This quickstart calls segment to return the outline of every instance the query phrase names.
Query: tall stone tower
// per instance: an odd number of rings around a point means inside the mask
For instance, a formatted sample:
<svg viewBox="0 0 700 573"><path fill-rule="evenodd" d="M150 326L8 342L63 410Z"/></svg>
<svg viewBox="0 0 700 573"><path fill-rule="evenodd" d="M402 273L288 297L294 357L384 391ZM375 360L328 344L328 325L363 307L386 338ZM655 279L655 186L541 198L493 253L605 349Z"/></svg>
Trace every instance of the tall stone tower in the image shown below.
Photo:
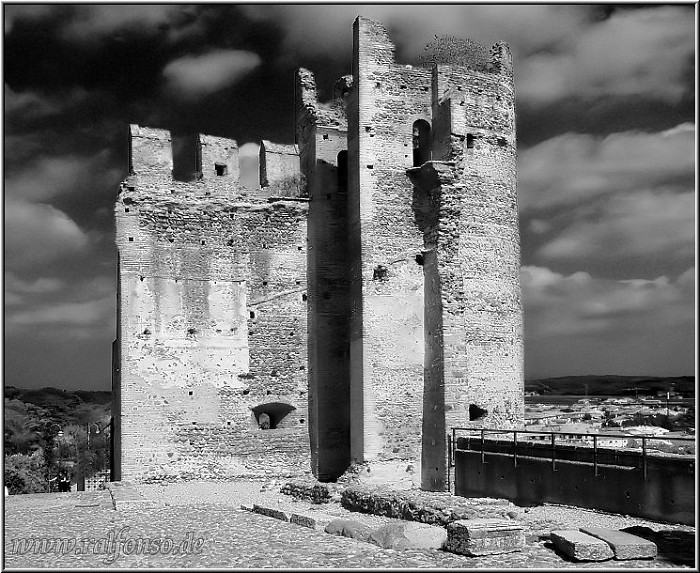
<svg viewBox="0 0 700 573"><path fill-rule="evenodd" d="M206 135L197 137L195 178L176 182L172 175L171 135L166 131L132 126L130 175L122 185L116 209L119 256L119 330L115 353L116 436L121 440L121 477L148 480L312 473L323 481L338 478L353 461L421 460L421 479L424 489L445 490L448 472L446 435L451 427L519 427L523 421L523 352L516 186L515 99L511 56L505 44L495 44L490 53L471 42L447 39L436 42L424 68L398 64L385 27L360 17L353 24L353 74L338 79L330 103L320 103L313 73L302 69L297 73L294 144L261 143L259 189L247 190L238 184L238 149L235 141Z"/></svg>
<svg viewBox="0 0 700 573"><path fill-rule="evenodd" d="M422 487L443 490L447 473L446 433L450 427L513 427L523 422L523 390L522 317L519 280L519 241L516 192L514 86L510 53L504 44L496 44L489 55L479 57L478 46L466 43L438 50L431 70L396 64L393 46L383 25L360 17L354 23L353 89L348 107L349 201L349 236L352 311L350 332L352 428L352 457L364 460L422 456Z"/></svg>

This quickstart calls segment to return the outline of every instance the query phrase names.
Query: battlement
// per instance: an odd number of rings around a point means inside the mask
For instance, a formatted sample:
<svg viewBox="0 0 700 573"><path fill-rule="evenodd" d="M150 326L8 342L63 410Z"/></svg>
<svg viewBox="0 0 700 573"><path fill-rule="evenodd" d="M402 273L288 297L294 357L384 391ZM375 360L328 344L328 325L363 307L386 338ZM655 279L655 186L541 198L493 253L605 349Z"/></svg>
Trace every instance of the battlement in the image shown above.
<svg viewBox="0 0 700 573"><path fill-rule="evenodd" d="M240 154L237 142L233 139L201 134L195 135L193 156L186 158L187 162L184 172L191 175L190 179L181 179L174 176L176 169L173 147L173 137L170 131L131 124L130 128L129 177L125 187L147 191L152 194L175 193L186 193L192 195L215 195L231 197L255 194L256 190L246 189L241 182ZM306 195L300 172L297 145L279 144L264 140L260 143L259 174L260 187L256 192L261 199L272 196L287 197L299 197Z"/></svg>

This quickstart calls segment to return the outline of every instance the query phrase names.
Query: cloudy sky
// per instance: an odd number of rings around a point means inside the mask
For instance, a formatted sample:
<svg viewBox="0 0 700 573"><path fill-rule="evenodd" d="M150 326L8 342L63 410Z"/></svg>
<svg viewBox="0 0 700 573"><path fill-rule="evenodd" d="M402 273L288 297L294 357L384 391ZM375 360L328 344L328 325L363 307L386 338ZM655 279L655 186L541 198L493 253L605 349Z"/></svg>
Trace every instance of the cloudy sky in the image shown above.
<svg viewBox="0 0 700 573"><path fill-rule="evenodd" d="M501 39L509 43L514 54L516 81L526 367L526 378L580 374L689 375L695 371L695 17L695 5L485 5L345 5L265 6L186 5L15 5L4 3L4 357L5 383L18 386L109 389L111 344L115 336L116 254L112 208L127 167L127 125L131 123L171 129L174 134L203 133L234 138L241 144L267 139L283 143L293 142L293 74L300 65L315 71L322 97L328 97L334 79L351 71L352 21L359 14L384 22L396 43L399 62L415 63L435 34L467 37L488 46Z"/></svg>

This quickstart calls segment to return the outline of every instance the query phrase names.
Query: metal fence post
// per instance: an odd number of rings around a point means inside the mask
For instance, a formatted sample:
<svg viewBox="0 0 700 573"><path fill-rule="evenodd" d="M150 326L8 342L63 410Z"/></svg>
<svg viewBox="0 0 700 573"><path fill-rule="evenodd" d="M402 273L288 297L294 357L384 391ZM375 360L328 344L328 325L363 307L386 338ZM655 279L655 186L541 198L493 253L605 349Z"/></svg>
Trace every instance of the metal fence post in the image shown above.
<svg viewBox="0 0 700 573"><path fill-rule="evenodd" d="M514 467L517 467L517 431L513 431L514 448L513 457Z"/></svg>
<svg viewBox="0 0 700 573"><path fill-rule="evenodd" d="M550 434L551 438L551 443L552 463L552 471L556 471L555 452L555 435L552 431Z"/></svg>
<svg viewBox="0 0 700 573"><path fill-rule="evenodd" d="M485 460L484 453L484 430L482 427L481 432L481 460L482 464L483 464Z"/></svg>
<svg viewBox="0 0 700 573"><path fill-rule="evenodd" d="M597 450L597 435L593 434L593 454L594 472L594 476L598 476Z"/></svg>

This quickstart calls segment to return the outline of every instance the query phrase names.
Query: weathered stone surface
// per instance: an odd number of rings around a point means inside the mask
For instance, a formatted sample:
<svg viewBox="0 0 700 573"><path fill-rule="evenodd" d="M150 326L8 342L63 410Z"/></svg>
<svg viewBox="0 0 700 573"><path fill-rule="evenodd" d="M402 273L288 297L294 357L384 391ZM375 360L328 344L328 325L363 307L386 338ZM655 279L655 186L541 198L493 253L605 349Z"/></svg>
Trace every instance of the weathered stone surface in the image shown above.
<svg viewBox="0 0 700 573"><path fill-rule="evenodd" d="M328 503L330 500L330 490L328 485L316 482L308 482L292 481L284 484L280 490L281 493L291 496L297 499L309 500L313 503L320 504Z"/></svg>
<svg viewBox="0 0 700 573"><path fill-rule="evenodd" d="M368 541L377 545L383 548L390 548L400 550L411 548L414 549L432 549L436 550L440 549L445 545L447 538L447 533L444 528L412 522L401 522L397 523L390 523L377 529L373 530L369 537Z"/></svg>
<svg viewBox="0 0 700 573"><path fill-rule="evenodd" d="M607 543L597 538L577 530L556 530L551 532L551 539L555 547L563 554L577 561L602 561L614 558L614 552Z"/></svg>
<svg viewBox="0 0 700 573"><path fill-rule="evenodd" d="M504 518L509 509L508 502L504 500L492 504L488 510L484 510L483 506L478 508L465 499L461 503L454 498L450 498L438 493L418 491L410 491L398 492L377 487L357 486L349 486L342 492L341 503L346 509L435 525L446 526L453 521L460 520L483 518Z"/></svg>
<svg viewBox="0 0 700 573"><path fill-rule="evenodd" d="M498 43L479 69L461 66L466 54L428 69L395 62L395 46L382 24L360 17L354 23L353 70L336 84L332 103L319 103L313 75L303 69L298 75L295 145L280 145L265 140L260 147L260 187L250 190L241 185L237 142L220 137L198 136L192 179L185 181L173 159L173 138L169 131L131 126L129 176L122 182L115 210L119 258L118 335L114 356L116 473L139 482L269 476L299 477L311 468L318 479L331 480L340 476L352 460L422 459L421 484L426 490L445 491L447 476L446 427L517 427L523 420L523 340L516 182L515 100L511 58L508 47ZM442 524L454 517L428 518Z"/></svg>
<svg viewBox="0 0 700 573"><path fill-rule="evenodd" d="M506 553L523 550L524 544L524 527L508 520L494 519L475 519L473 520L461 520L450 523L447 527L447 538L446 549L451 552L472 556Z"/></svg>
<svg viewBox="0 0 700 573"><path fill-rule="evenodd" d="M334 519L325 526L324 531L330 534L353 538L362 541L368 541L369 537L372 532L371 528L355 521L342 519Z"/></svg>
<svg viewBox="0 0 700 573"><path fill-rule="evenodd" d="M292 513L289 518L290 523L295 524L314 529L317 525L315 519L309 516L304 515L295 513Z"/></svg>
<svg viewBox="0 0 700 573"><path fill-rule="evenodd" d="M604 528L594 527L587 527L585 528L580 528L580 531L604 541L611 547L614 553L614 558L618 560L643 559L654 558L657 554L657 544L632 534L621 531Z"/></svg>
<svg viewBox="0 0 700 573"><path fill-rule="evenodd" d="M290 521L289 516L283 511L271 508L264 507L257 504L253 504L253 512L287 522Z"/></svg>

